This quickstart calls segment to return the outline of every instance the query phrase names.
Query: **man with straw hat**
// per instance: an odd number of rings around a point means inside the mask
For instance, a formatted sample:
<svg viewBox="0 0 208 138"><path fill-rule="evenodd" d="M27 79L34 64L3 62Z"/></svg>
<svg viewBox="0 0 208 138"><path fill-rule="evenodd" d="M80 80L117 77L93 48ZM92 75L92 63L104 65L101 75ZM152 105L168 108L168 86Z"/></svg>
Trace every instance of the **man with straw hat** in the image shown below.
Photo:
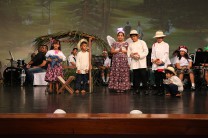
<svg viewBox="0 0 208 138"><path fill-rule="evenodd" d="M165 71L166 79L164 79L163 83L164 83L166 94L166 96L171 96L169 95L180 97L181 95L182 90L183 92L183 84L181 80L176 76L176 73L174 68L169 66L170 67L165 68Z"/></svg>
<svg viewBox="0 0 208 138"><path fill-rule="evenodd" d="M165 78L164 69L165 68L170 64L169 53L169 44L163 41L165 36L163 32L160 30L156 32L154 37L152 38L156 38L156 43L153 44L152 47L151 59L152 63L152 69L154 72L155 78L155 82L157 90L157 93L154 94L159 95L164 95L164 90L163 79Z"/></svg>

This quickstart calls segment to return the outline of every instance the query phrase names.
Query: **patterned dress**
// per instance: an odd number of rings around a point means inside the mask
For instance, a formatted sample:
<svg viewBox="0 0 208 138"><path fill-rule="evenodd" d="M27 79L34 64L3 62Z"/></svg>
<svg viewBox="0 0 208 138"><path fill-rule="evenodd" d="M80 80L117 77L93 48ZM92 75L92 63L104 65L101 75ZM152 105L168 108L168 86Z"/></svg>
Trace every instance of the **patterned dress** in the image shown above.
<svg viewBox="0 0 208 138"><path fill-rule="evenodd" d="M52 63L53 62L49 63L47 69L45 77L45 81L50 82L55 82L59 81L57 80L57 76L62 76L63 78L63 70L61 62L59 62L53 65ZM67 60L66 59L65 55L62 53L62 51L55 52L54 50L51 50L46 53L46 58L49 58L51 56L57 56L62 57L63 61Z"/></svg>
<svg viewBox="0 0 208 138"><path fill-rule="evenodd" d="M108 84L109 89L118 90L123 90L121 91L129 90L131 86L130 83L130 77L129 70L128 59L127 54L121 53L117 53L113 55L112 60L112 64L110 74L109 86ZM118 43L120 42L116 42L112 44L112 46L114 49L118 49L122 47L123 49L127 50L128 46L128 43L126 42Z"/></svg>

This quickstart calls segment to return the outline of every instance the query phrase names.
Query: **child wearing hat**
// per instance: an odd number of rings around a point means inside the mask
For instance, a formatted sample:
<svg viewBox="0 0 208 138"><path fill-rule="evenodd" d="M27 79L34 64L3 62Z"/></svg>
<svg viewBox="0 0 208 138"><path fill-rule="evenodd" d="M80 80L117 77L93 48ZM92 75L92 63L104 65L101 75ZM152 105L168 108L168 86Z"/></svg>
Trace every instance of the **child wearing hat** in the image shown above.
<svg viewBox="0 0 208 138"><path fill-rule="evenodd" d="M157 93L154 94L158 95L163 95L165 94L164 91L163 79L165 79L164 67L165 68L171 64L169 57L169 44L165 42L164 43L164 38L166 35L160 30L156 32L154 38L156 38L156 42L152 45L152 50L151 57L152 65L152 69L154 72L156 88L157 88Z"/></svg>
<svg viewBox="0 0 208 138"><path fill-rule="evenodd" d="M181 79L182 82L184 78L184 74L189 74L190 79L191 83L191 89L194 90L195 90L195 85L194 74L192 69L192 65L193 63L191 58L189 57L188 52L188 48L185 46L180 46L178 57L176 61L176 65L177 73L178 74L180 79Z"/></svg>
<svg viewBox="0 0 208 138"><path fill-rule="evenodd" d="M78 48L79 47L82 49L80 50L82 51L78 52L76 62L76 66L77 70L76 71L76 88L75 92L78 93L79 93L81 89L81 93L85 93L86 91L86 87L88 80L89 63L89 52L87 52L87 47L88 43L87 40L83 39L82 38L78 44Z"/></svg>
<svg viewBox="0 0 208 138"><path fill-rule="evenodd" d="M148 54L148 48L145 41L139 39L139 35L137 31L135 30L131 30L130 35L131 38L133 42L132 44L131 42L128 48L128 52L127 50L128 57L131 57L131 62L130 67L133 71L133 86L135 93L138 93L139 85L141 81L144 88L145 89L147 88L147 82L146 71L147 65L146 58ZM145 90L145 94L148 95L148 91L146 90Z"/></svg>
<svg viewBox="0 0 208 138"><path fill-rule="evenodd" d="M181 80L176 76L176 73L174 68L169 66L170 67L165 68L165 71L166 79L163 80L165 81L163 81L166 93L166 96L171 96L169 95L180 97L181 95L182 90L183 92L183 84Z"/></svg>

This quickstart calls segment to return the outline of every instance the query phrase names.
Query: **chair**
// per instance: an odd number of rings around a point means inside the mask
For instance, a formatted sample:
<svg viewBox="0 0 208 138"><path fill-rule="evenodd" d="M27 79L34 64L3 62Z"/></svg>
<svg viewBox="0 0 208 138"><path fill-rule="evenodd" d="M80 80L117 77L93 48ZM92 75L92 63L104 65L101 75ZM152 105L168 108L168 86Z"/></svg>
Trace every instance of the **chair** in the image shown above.
<svg viewBox="0 0 208 138"><path fill-rule="evenodd" d="M58 91L58 94L63 92L64 88L65 89L71 94L73 94L74 90L71 88L69 84L76 78L74 76L70 76L67 80L66 82L61 76L59 76L57 77L59 82L60 82L62 86L61 87Z"/></svg>

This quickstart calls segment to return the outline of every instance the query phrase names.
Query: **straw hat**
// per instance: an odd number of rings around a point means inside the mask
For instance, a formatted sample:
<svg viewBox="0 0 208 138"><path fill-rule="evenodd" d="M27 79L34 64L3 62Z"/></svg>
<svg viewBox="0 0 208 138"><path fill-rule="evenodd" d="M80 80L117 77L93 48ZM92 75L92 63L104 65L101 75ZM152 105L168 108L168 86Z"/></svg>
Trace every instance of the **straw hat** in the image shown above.
<svg viewBox="0 0 208 138"><path fill-rule="evenodd" d="M172 67L168 67L164 69L170 71L175 75L176 75L175 69Z"/></svg>
<svg viewBox="0 0 208 138"><path fill-rule="evenodd" d="M164 35L163 31L160 30L156 32L154 37L152 38L164 37L167 35Z"/></svg>
<svg viewBox="0 0 208 138"><path fill-rule="evenodd" d="M84 42L88 43L89 42L85 39L82 39L78 42L77 47L79 50L80 48L80 46L82 42Z"/></svg>
<svg viewBox="0 0 208 138"><path fill-rule="evenodd" d="M138 35L138 34L137 30L131 30L130 35Z"/></svg>

